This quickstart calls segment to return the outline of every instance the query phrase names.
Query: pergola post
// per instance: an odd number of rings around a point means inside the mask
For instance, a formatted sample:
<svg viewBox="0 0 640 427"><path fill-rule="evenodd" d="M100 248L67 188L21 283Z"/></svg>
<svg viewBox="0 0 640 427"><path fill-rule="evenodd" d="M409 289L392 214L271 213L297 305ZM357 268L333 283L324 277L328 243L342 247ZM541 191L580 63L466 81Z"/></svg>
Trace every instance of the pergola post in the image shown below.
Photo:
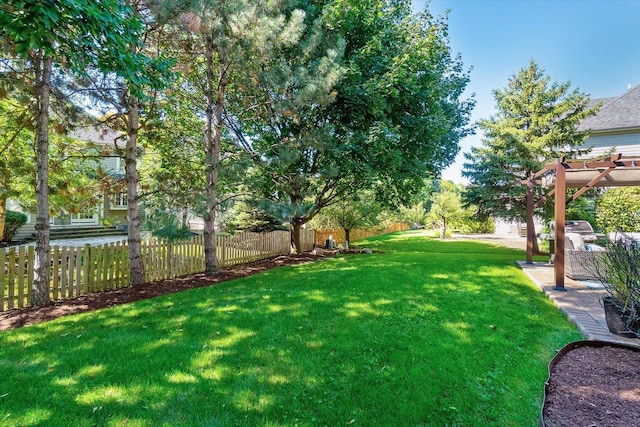
<svg viewBox="0 0 640 427"><path fill-rule="evenodd" d="M556 179L555 184L555 248L554 268L555 284L553 290L566 291L564 278L565 272L565 231L566 209L566 170L563 160L555 164L555 175Z"/></svg>
<svg viewBox="0 0 640 427"><path fill-rule="evenodd" d="M534 193L534 183L532 179L527 182L527 197L526 201L527 205L526 210L527 241L526 254L526 264L533 264L533 251L535 235L535 229L533 216L534 206L534 199L533 201Z"/></svg>
<svg viewBox="0 0 640 427"><path fill-rule="evenodd" d="M527 180L523 180L522 184L527 186L527 215L551 197L555 194L555 256L554 269L555 283L554 290L565 291L565 237L566 205L590 189L596 187L611 187L640 186L640 157L623 156L619 153L605 158L595 159L565 161L564 156L554 163L546 164L544 168L534 174ZM554 186L553 190L539 200L533 203L532 210L530 204L533 199L533 186L549 184ZM527 216L527 264L532 260L532 254L533 234L529 227L529 217ZM567 198L566 188L580 188L571 198ZM554 174L555 182L550 180Z"/></svg>

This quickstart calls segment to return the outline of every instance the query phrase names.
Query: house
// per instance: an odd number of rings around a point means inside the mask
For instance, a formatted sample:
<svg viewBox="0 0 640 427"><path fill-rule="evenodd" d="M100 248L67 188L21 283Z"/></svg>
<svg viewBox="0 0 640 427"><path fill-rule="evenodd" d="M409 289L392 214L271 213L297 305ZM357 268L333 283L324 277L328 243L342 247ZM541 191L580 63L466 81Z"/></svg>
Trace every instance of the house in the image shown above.
<svg viewBox="0 0 640 427"><path fill-rule="evenodd" d="M95 205L83 212L72 212L74 209L64 209L50 216L51 238L76 236L82 237L99 232L99 234L126 234L127 215L128 203L126 189L124 182L124 160L117 151L124 148L125 140L112 131L86 127L71 132L68 136L74 139L86 142L88 147L96 153L96 159L93 163L96 171L96 179L100 179L102 184L99 194L95 194ZM35 212L26 212L14 201L8 200L7 208L11 210L22 211L27 215L27 223L17 231L14 240L31 239L35 234Z"/></svg>
<svg viewBox="0 0 640 427"><path fill-rule="evenodd" d="M591 152L584 157L592 158L601 157L614 152L627 156L640 157L640 84L617 97L592 100L592 105L603 103L596 115L583 120L577 129L589 132L589 137L581 148L591 148Z"/></svg>

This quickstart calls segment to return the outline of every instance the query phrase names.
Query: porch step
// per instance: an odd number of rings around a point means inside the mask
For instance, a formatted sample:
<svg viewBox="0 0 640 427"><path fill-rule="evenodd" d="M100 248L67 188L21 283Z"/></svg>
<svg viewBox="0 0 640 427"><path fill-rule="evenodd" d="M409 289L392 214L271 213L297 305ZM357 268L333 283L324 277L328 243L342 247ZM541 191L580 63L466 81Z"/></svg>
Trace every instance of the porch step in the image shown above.
<svg viewBox="0 0 640 427"><path fill-rule="evenodd" d="M88 237L115 236L120 235L127 236L127 230L121 226L113 226L109 227L97 226L78 226L71 228L52 228L50 231L50 240L59 239L74 239ZM35 238L34 234L33 238Z"/></svg>

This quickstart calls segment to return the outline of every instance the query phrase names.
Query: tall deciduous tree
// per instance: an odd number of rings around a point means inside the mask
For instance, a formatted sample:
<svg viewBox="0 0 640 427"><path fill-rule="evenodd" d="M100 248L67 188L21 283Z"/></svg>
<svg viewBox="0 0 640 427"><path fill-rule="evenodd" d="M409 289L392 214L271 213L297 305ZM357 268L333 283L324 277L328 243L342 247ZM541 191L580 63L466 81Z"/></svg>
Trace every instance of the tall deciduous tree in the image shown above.
<svg viewBox="0 0 640 427"><path fill-rule="evenodd" d="M431 207L428 215L432 220L440 226L440 238L444 240L447 236L448 228L456 222L462 220L465 213L462 205L461 190L456 184L451 181L440 181L439 191L433 194Z"/></svg>
<svg viewBox="0 0 640 427"><path fill-rule="evenodd" d="M295 246L299 250L299 232L302 225L347 193L356 189L376 186L386 196L402 199L421 186L424 177L436 175L455 158L458 140L469 131L465 126L472 103L459 100L468 80L459 59L451 57L446 35L446 22L434 19L426 13L414 17L407 1L339 1L321 2L307 8L306 22L312 23L298 48L285 50L254 77L261 92L255 98L269 102L256 102L249 118L239 119L249 124L245 130L258 165L251 176L262 190L262 195L281 205L288 205Z"/></svg>
<svg viewBox="0 0 640 427"><path fill-rule="evenodd" d="M553 83L535 61L531 60L530 64L511 77L506 87L494 90L497 112L495 116L479 121L479 127L485 132L481 147L473 147L470 153L465 153L466 160L462 174L470 182L465 191L464 200L477 206L481 215L509 220L524 221L526 217L526 187L520 183L542 168L544 164L563 156L572 157L586 138L586 133L577 130L578 122L595 113L596 108L589 108L589 96L571 88L569 83ZM540 211L544 217L549 217L549 211Z"/></svg>
<svg viewBox="0 0 640 427"><path fill-rule="evenodd" d="M62 70L83 76L88 69L94 68L111 71L126 78L136 86L148 80L148 75L141 72L131 47L139 45L140 24L123 0L107 0L99 2L88 0L61 0L53 2L34 2L23 0L7 0L0 7L0 34L13 54L30 63L33 70L32 84L35 104L34 112L36 151L36 182L35 186L37 202L34 277L31 294L32 304L41 306L49 301L49 284L50 272L48 255L49 251L49 171L48 167L49 149L49 117L52 73L55 63Z"/></svg>

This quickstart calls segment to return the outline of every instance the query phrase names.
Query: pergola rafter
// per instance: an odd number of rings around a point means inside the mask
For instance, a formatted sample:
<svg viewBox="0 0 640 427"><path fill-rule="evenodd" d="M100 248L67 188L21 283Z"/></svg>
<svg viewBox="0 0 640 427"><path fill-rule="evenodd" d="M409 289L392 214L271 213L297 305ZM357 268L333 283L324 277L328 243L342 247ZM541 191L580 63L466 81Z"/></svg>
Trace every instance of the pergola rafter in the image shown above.
<svg viewBox="0 0 640 427"><path fill-rule="evenodd" d="M585 160L568 160L561 158L555 162L546 165L527 180L521 182L527 186L527 263L532 263L533 255L533 243L536 238L533 219L533 211L551 197L555 196L555 258L554 265L555 285L554 290L566 291L564 285L565 265L564 261L565 237L566 205L579 197L590 188L605 187L640 186L640 158L626 157L621 154L617 154L606 158ZM533 200L535 186L553 187L547 194L537 201ZM567 198L566 193L567 188L580 188L573 196Z"/></svg>

